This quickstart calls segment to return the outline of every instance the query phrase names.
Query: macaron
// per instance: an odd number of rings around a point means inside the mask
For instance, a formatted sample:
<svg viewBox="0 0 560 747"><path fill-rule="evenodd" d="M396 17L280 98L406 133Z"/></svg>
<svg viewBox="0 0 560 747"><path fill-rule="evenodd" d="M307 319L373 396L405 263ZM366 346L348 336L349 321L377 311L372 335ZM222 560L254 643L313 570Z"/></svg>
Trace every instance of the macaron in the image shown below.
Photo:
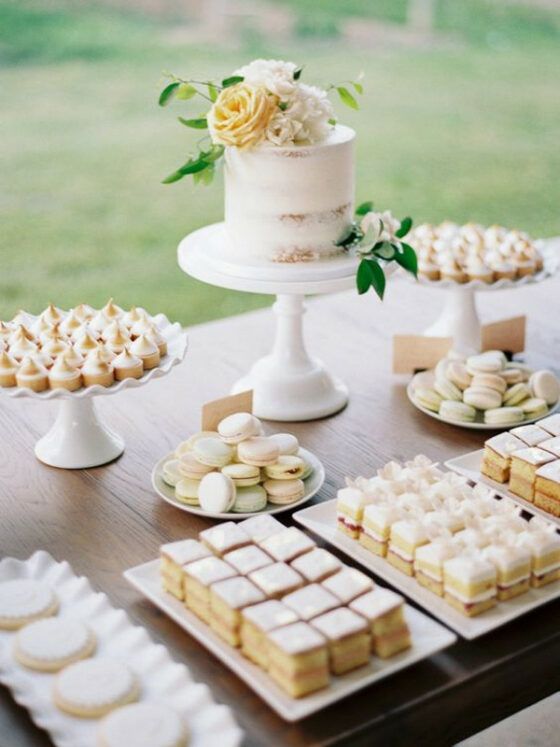
<svg viewBox="0 0 560 747"><path fill-rule="evenodd" d="M293 434L285 433L279 433L268 436L268 438L274 442L278 447L280 456L289 455L296 455L299 449L299 443L297 438Z"/></svg>
<svg viewBox="0 0 560 747"><path fill-rule="evenodd" d="M462 391L469 387L471 383L472 377L469 373L465 364L457 361L452 361L447 369L447 379Z"/></svg>
<svg viewBox="0 0 560 747"><path fill-rule="evenodd" d="M522 382L514 385L507 389L503 397L503 404L509 406L513 406L521 404L524 400L529 399L532 395L531 390L526 383Z"/></svg>
<svg viewBox="0 0 560 747"><path fill-rule="evenodd" d="M434 371L436 378L446 378L448 369L452 361L448 357L440 359L436 365Z"/></svg>
<svg viewBox="0 0 560 747"><path fill-rule="evenodd" d="M481 410L485 410L499 408L502 403L502 396L496 390L485 387L474 387L470 386L463 393L463 401L464 403Z"/></svg>
<svg viewBox="0 0 560 747"><path fill-rule="evenodd" d="M179 470L179 461L176 459L171 459L163 465L162 472L162 478L166 484L174 488L176 485L183 477Z"/></svg>
<svg viewBox="0 0 560 747"><path fill-rule="evenodd" d="M443 400L447 400L462 401L462 393L460 389L448 379L436 377L436 380L434 384L434 390L441 396Z"/></svg>
<svg viewBox="0 0 560 747"><path fill-rule="evenodd" d="M552 405L556 403L560 397L560 383L554 374L547 370L540 370L533 373L529 380L529 386L534 397L543 399L547 405Z"/></svg>
<svg viewBox="0 0 560 747"><path fill-rule="evenodd" d="M217 513L223 513L231 510L236 500L236 487L232 479L226 475L220 472L213 472L206 475L200 483L198 494L199 501L201 508L208 512Z"/></svg>
<svg viewBox="0 0 560 747"><path fill-rule="evenodd" d="M225 466L232 461L233 453L232 447L223 442L220 438L208 437L204 437L195 442L193 448L193 453L196 460L202 464L207 466L220 468Z"/></svg>
<svg viewBox="0 0 560 747"><path fill-rule="evenodd" d="M195 506L199 505L199 501L198 497L199 493L200 481L182 477L183 478L176 483L175 488L175 496L178 501L186 504Z"/></svg>
<svg viewBox="0 0 560 747"><path fill-rule="evenodd" d="M239 412L228 416L218 423L218 432L224 442L228 444L237 444L246 439L256 436L260 433L261 423L254 415L246 412Z"/></svg>
<svg viewBox="0 0 560 747"><path fill-rule="evenodd" d="M232 479L236 487L248 487L256 485L261 481L261 471L259 467L241 463L232 463L222 468L222 473L226 475Z"/></svg>
<svg viewBox="0 0 560 747"><path fill-rule="evenodd" d="M277 444L268 437L254 437L239 443L237 450L237 456L239 461L246 464L262 467L267 466L276 462L279 456L279 448Z"/></svg>
<svg viewBox="0 0 560 747"><path fill-rule="evenodd" d="M494 351L489 351L484 353L468 357L466 363L468 372L473 375L477 373L496 373L505 367L505 359L502 353Z"/></svg>
<svg viewBox="0 0 560 747"><path fill-rule="evenodd" d="M301 478L305 470L305 465L302 459L297 456L291 455L279 456L275 463L264 468L264 472L267 478L282 480L287 480Z"/></svg>
<svg viewBox="0 0 560 747"><path fill-rule="evenodd" d="M459 422L474 422L476 415L476 409L470 405L460 402L450 400L442 401L439 413L442 419Z"/></svg>
<svg viewBox="0 0 560 747"><path fill-rule="evenodd" d="M193 452L187 452L178 459L178 470L183 477L185 477L196 480L200 480L207 474L216 468L202 463L197 460Z"/></svg>
<svg viewBox="0 0 560 747"><path fill-rule="evenodd" d="M476 373L472 379L471 386L476 387L485 387L496 390L498 392L503 395L507 388L507 383L501 375L489 373Z"/></svg>
<svg viewBox="0 0 560 747"><path fill-rule="evenodd" d="M199 440L203 438L219 438L218 432L212 431L201 431L196 433L191 436L186 440L180 443L175 450L175 456L178 457L185 453L192 451L194 444Z"/></svg>
<svg viewBox="0 0 560 747"><path fill-rule="evenodd" d="M502 377L508 386L513 384L518 383L525 381L525 375L520 369L516 368L506 368L498 374Z"/></svg>
<svg viewBox="0 0 560 747"><path fill-rule="evenodd" d="M412 390L415 391L420 388L433 389L435 381L435 375L434 371L421 371L415 374L411 382Z"/></svg>
<svg viewBox="0 0 560 747"><path fill-rule="evenodd" d="M314 469L310 462L309 462L302 456L300 451L298 455L304 463L304 471L300 478L302 480L306 480L313 473Z"/></svg>
<svg viewBox="0 0 560 747"><path fill-rule="evenodd" d="M268 501L273 504L284 505L290 504L303 497L305 490L304 482L300 479L284 480L268 479L263 486L268 496Z"/></svg>
<svg viewBox="0 0 560 747"><path fill-rule="evenodd" d="M267 501L267 494L265 489L260 485L253 485L253 486L237 488L235 501L231 510L236 513L249 513L258 512L265 508Z"/></svg>
<svg viewBox="0 0 560 747"><path fill-rule="evenodd" d="M525 416L522 409L520 407L508 406L489 409L485 411L484 417L485 423L498 426L507 426L516 424L524 420Z"/></svg>
<svg viewBox="0 0 560 747"><path fill-rule="evenodd" d="M547 414L549 410L547 403L543 398L532 397L519 404L524 413L526 418L535 418L543 416Z"/></svg>
<svg viewBox="0 0 560 747"><path fill-rule="evenodd" d="M421 387L414 391L414 398L420 405L434 412L438 412L442 402L442 398L440 394L433 389Z"/></svg>
<svg viewBox="0 0 560 747"><path fill-rule="evenodd" d="M515 370L519 371L522 377L522 381L529 381L531 374L532 376L533 370L528 366L518 361L508 361L505 366L505 370Z"/></svg>

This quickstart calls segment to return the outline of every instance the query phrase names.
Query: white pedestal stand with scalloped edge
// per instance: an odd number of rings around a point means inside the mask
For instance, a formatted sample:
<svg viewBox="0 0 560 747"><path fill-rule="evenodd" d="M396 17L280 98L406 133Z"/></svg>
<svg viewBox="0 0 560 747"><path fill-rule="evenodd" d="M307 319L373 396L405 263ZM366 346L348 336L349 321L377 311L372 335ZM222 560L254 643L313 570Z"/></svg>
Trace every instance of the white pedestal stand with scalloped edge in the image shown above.
<svg viewBox="0 0 560 747"><path fill-rule="evenodd" d="M323 363L309 354L305 346L303 328L304 298L306 294L319 294L336 292L354 287L357 259L346 255L319 262L286 265L255 261L251 264L236 261L235 254L229 249L223 223L208 226L189 235L179 244L178 259L181 269L194 278L216 286L247 292L277 295L273 308L276 319L276 334L271 353L256 362L248 373L232 386L232 393L252 389L254 394L254 413L260 418L288 422L311 420L331 415L342 409L348 403L348 390L345 384L328 372Z"/></svg>

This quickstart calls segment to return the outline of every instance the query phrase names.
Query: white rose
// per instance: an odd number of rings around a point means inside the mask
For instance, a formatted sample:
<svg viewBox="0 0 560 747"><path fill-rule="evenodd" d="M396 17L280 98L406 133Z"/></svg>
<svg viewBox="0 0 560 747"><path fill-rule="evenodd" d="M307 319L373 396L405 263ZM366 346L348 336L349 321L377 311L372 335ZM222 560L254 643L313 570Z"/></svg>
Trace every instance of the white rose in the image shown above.
<svg viewBox="0 0 560 747"><path fill-rule="evenodd" d="M283 112L279 110L272 118L269 123L265 135L265 139L278 146L284 146L293 144L301 127L300 123L292 119Z"/></svg>
<svg viewBox="0 0 560 747"><path fill-rule="evenodd" d="M288 99L295 91L297 83L294 79L294 74L297 69L297 65L291 62L272 60L257 59L236 71L236 74L243 76L246 83L257 87L264 87L270 92L282 100Z"/></svg>
<svg viewBox="0 0 560 747"><path fill-rule="evenodd" d="M370 227L373 229L373 235L375 242L386 241L393 243L399 243L399 239L395 235L401 224L399 220L393 217L390 211L382 212L370 212L365 215L362 220L360 226L365 235Z"/></svg>
<svg viewBox="0 0 560 747"><path fill-rule="evenodd" d="M295 142L304 142L315 143L324 139L328 133L329 127L328 121L333 115L333 109L325 91L317 87L302 83L298 85L285 111L285 115L300 125L296 135Z"/></svg>

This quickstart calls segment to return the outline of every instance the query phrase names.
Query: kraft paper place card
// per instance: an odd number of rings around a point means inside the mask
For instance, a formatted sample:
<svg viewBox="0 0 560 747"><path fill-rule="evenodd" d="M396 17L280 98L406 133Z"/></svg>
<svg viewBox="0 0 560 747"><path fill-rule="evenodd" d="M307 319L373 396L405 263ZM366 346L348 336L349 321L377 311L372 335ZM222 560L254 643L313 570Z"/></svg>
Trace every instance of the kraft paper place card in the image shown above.
<svg viewBox="0 0 560 747"><path fill-rule="evenodd" d="M517 353L522 352L525 348L526 324L526 316L519 316L512 318L485 325L482 328L482 350L501 350L506 352Z"/></svg>
<svg viewBox="0 0 560 747"><path fill-rule="evenodd" d="M247 412L252 413L253 407L253 391L249 390L234 395L211 401L203 405L202 409L201 428L205 431L216 431L219 422L229 415L239 412Z"/></svg>

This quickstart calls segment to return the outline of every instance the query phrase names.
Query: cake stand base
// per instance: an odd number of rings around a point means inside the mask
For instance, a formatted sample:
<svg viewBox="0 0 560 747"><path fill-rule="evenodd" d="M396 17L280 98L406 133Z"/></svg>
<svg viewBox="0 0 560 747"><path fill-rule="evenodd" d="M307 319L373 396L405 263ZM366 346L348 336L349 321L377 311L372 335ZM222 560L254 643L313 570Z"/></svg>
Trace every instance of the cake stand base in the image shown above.
<svg viewBox="0 0 560 747"><path fill-rule="evenodd" d="M39 460L50 466L69 469L80 469L103 465L115 459L123 453L125 446L124 441L102 423L95 408L93 398L61 400L57 417L50 431L38 441L35 447L35 454Z"/></svg>
<svg viewBox="0 0 560 747"><path fill-rule="evenodd" d="M453 338L453 352L465 355L481 352L482 338L482 331L481 322L477 312L474 288L458 288L447 291L447 293L443 309L438 319L425 330L424 334L428 336Z"/></svg>

